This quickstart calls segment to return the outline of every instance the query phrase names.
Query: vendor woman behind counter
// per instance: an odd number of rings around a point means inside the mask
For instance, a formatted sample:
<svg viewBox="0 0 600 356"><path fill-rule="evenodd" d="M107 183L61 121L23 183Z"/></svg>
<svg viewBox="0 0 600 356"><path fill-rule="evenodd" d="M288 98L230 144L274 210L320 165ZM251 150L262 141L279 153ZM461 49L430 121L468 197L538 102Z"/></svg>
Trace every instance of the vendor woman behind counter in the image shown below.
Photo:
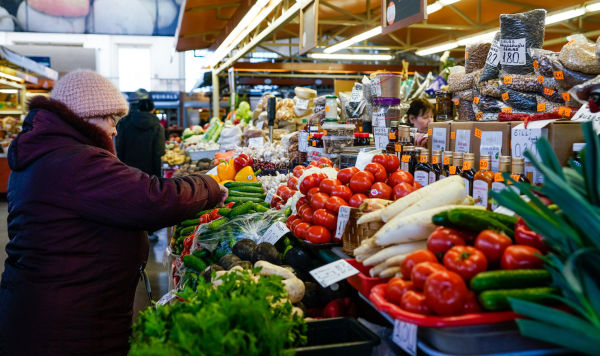
<svg viewBox="0 0 600 356"><path fill-rule="evenodd" d="M420 147L427 147L428 141L427 131L429 123L433 122L434 110L434 106L425 99L419 98L412 101L406 115L407 115L408 120L407 124L417 129L414 139L415 146Z"/></svg>

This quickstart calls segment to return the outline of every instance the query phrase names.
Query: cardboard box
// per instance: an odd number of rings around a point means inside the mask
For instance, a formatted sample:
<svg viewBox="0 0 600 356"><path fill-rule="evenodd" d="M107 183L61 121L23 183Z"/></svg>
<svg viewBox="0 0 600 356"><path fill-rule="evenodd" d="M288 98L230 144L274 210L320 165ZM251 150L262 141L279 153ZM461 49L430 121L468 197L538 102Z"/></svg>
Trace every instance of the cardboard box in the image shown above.
<svg viewBox="0 0 600 356"><path fill-rule="evenodd" d="M428 125L428 149L430 158L433 150L437 150L444 151L451 150L450 141L450 136L451 122L433 122Z"/></svg>
<svg viewBox="0 0 600 356"><path fill-rule="evenodd" d="M569 159L573 156L573 151L572 147L574 143L585 143L583 132L581 126L582 122L564 121L557 121L550 124L548 128L548 140L560 164L567 167Z"/></svg>
<svg viewBox="0 0 600 356"><path fill-rule="evenodd" d="M481 154L487 154L491 155L491 169L495 172L497 172L499 167L499 157L502 155L511 155L511 149L510 141L511 137L511 123L507 122L473 122L473 132L471 138L471 150L475 155L475 167L479 167L479 162Z"/></svg>
<svg viewBox="0 0 600 356"><path fill-rule="evenodd" d="M467 153L471 152L471 137L473 133L473 122L466 122L452 122L450 132L450 143L449 150L455 152L460 152Z"/></svg>

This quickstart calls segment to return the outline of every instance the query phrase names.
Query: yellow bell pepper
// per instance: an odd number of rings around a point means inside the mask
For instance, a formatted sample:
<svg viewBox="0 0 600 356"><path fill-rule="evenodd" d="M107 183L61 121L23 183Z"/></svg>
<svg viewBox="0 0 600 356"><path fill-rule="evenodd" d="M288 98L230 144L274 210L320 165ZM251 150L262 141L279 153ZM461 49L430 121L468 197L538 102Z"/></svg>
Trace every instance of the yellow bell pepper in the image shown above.
<svg viewBox="0 0 600 356"><path fill-rule="evenodd" d="M217 175L209 174L210 177L214 179L217 183L220 183L220 180L218 176Z"/></svg>
<svg viewBox="0 0 600 356"><path fill-rule="evenodd" d="M257 180L254 172L252 168L253 167L248 166L243 168L236 174L234 181L239 182L257 182Z"/></svg>
<svg viewBox="0 0 600 356"><path fill-rule="evenodd" d="M230 162L224 162L220 163L217 167L217 174L219 178L220 181L233 180L235 176L236 173L235 168L233 164L233 160L228 161Z"/></svg>

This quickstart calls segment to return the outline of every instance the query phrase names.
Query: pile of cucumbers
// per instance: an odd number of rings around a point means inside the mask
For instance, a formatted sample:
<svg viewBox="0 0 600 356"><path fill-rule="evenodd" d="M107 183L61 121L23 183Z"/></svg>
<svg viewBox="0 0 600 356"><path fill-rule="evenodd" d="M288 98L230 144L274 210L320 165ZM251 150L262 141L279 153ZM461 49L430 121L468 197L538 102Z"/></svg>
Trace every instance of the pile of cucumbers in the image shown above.
<svg viewBox="0 0 600 356"><path fill-rule="evenodd" d="M225 203L233 202L237 204L242 203L250 202L257 203L261 204L262 203L266 204L267 209L270 206L265 202L266 194L261 183L257 182L228 182L224 184L227 189L228 187L229 195Z"/></svg>
<svg viewBox="0 0 600 356"><path fill-rule="evenodd" d="M438 226L443 226L459 230L470 231L476 233L489 229L501 232L514 239L514 227L518 219L515 217L497 213L486 210L471 209L465 208L456 208L444 211L433 216L432 223Z"/></svg>

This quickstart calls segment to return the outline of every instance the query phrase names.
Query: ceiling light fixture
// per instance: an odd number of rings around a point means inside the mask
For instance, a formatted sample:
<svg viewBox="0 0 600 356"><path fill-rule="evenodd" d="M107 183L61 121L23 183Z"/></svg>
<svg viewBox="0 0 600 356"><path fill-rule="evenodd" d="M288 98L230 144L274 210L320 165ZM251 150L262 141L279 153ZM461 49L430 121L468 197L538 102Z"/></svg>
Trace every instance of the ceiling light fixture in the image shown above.
<svg viewBox="0 0 600 356"><path fill-rule="evenodd" d="M459 45L457 41L452 41L439 45L437 45L426 48L420 50L415 52L416 55L420 56L424 56L453 49L457 47L459 47Z"/></svg>
<svg viewBox="0 0 600 356"><path fill-rule="evenodd" d="M378 26L365 32L350 38L337 44L327 48L322 52L326 53L332 53L348 47L354 44L370 38L378 35L382 33L382 26Z"/></svg>
<svg viewBox="0 0 600 356"><path fill-rule="evenodd" d="M595 12L600 11L600 2L594 2L596 3L591 3L586 5L585 8L587 12Z"/></svg>
<svg viewBox="0 0 600 356"><path fill-rule="evenodd" d="M567 20L584 15L586 12L586 7L580 7L578 8L556 12L551 14L545 18L545 24L548 25Z"/></svg>
<svg viewBox="0 0 600 356"><path fill-rule="evenodd" d="M311 53L307 55L314 59L321 59L344 60L375 60L388 61L393 59L393 55L383 54L339 54L317 53Z"/></svg>
<svg viewBox="0 0 600 356"><path fill-rule="evenodd" d="M485 32L466 37L459 38L457 41L458 45L462 46L466 46L472 44L482 42L491 42L495 36L497 32L497 30L493 30L491 31Z"/></svg>

